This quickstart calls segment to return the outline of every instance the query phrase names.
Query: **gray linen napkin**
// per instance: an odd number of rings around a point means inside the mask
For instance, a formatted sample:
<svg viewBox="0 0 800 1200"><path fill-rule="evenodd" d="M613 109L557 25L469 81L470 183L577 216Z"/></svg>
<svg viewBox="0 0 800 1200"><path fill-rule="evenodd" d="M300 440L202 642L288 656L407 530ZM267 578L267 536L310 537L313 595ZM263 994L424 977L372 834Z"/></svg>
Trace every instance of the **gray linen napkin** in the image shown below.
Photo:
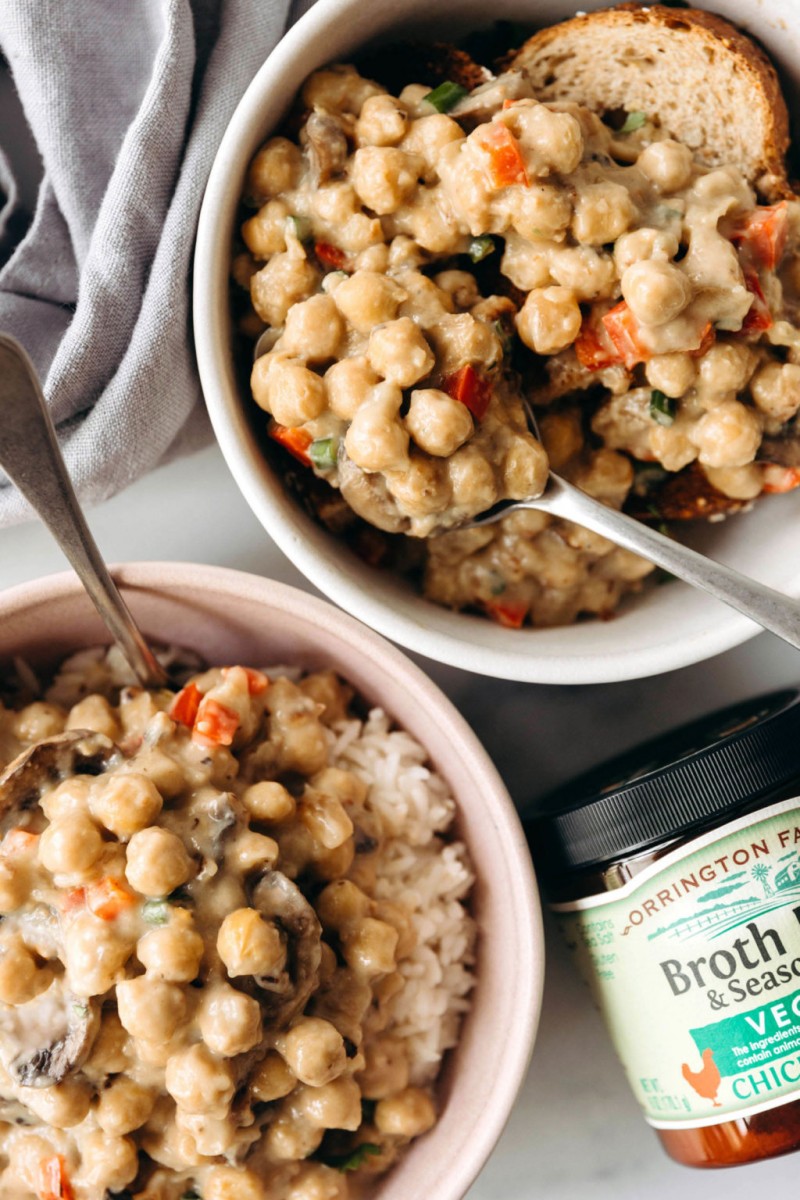
<svg viewBox="0 0 800 1200"><path fill-rule="evenodd" d="M13 133L0 111L0 328L15 335L27 349L40 373L72 477L84 501L107 499L161 461L200 446L210 436L192 352L190 325L190 270L198 210L213 156L238 99L284 29L290 0L1 0L0 43L44 166L34 217L22 239L13 245L19 212L15 185L4 149ZM0 527L26 519L28 508L0 472Z"/></svg>

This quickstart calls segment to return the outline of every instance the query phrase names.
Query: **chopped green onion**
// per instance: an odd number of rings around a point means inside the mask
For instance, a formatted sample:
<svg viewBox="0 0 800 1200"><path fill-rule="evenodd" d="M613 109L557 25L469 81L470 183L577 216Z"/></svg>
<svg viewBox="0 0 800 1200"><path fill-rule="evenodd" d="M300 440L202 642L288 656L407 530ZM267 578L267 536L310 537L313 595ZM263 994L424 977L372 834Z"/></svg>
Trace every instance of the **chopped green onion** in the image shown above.
<svg viewBox="0 0 800 1200"><path fill-rule="evenodd" d="M468 252L469 256L473 263L478 263L482 261L496 250L496 244L491 236L486 235L473 238L469 245Z"/></svg>
<svg viewBox="0 0 800 1200"><path fill-rule="evenodd" d="M305 217L290 215L285 218L285 228L286 236L294 236L299 242L305 242L309 240L312 234L310 221Z"/></svg>
<svg viewBox="0 0 800 1200"><path fill-rule="evenodd" d="M180 1200L202 1200L202 1198L198 1192L192 1189L185 1192L181 1195Z"/></svg>
<svg viewBox="0 0 800 1200"><path fill-rule="evenodd" d="M501 320L497 320L492 323L492 327L501 344L503 356L506 357L511 353L513 346L514 335L505 322Z"/></svg>
<svg viewBox="0 0 800 1200"><path fill-rule="evenodd" d="M648 119L646 114L641 111L633 111L628 114L625 121L620 130L621 133L625 134L633 132L643 127L646 123Z"/></svg>
<svg viewBox="0 0 800 1200"><path fill-rule="evenodd" d="M72 1009L75 1015L80 1018L86 1018L89 1014L89 1009L87 1005L73 1002Z"/></svg>
<svg viewBox="0 0 800 1200"><path fill-rule="evenodd" d="M491 572L492 578L490 589L491 595L496 596L501 595L506 589L507 585L505 581L498 573L493 571Z"/></svg>
<svg viewBox="0 0 800 1200"><path fill-rule="evenodd" d="M337 462L338 448L338 438L328 437L314 440L308 448L308 454L314 466L322 470L334 468Z"/></svg>
<svg viewBox="0 0 800 1200"><path fill-rule="evenodd" d="M163 900L152 900L146 900L142 907L141 913L143 920L149 924L156 925L162 925L167 924L170 918L169 905Z"/></svg>
<svg viewBox="0 0 800 1200"><path fill-rule="evenodd" d="M663 426L669 426L674 423L676 412L676 404L674 400L658 389L654 389L651 393L649 408L650 417L659 424Z"/></svg>
<svg viewBox="0 0 800 1200"><path fill-rule="evenodd" d="M424 101L441 113L445 113L451 110L467 93L467 89L456 83L446 80L423 97Z"/></svg>
<svg viewBox="0 0 800 1200"><path fill-rule="evenodd" d="M684 214L679 210L666 205L659 205L656 211L659 218L665 220L669 220L682 219Z"/></svg>
<svg viewBox="0 0 800 1200"><path fill-rule="evenodd" d="M376 1144L364 1142L347 1155L328 1156L323 1161L328 1165L344 1173L358 1170L363 1164L368 1156L377 1156L382 1153L381 1148Z"/></svg>

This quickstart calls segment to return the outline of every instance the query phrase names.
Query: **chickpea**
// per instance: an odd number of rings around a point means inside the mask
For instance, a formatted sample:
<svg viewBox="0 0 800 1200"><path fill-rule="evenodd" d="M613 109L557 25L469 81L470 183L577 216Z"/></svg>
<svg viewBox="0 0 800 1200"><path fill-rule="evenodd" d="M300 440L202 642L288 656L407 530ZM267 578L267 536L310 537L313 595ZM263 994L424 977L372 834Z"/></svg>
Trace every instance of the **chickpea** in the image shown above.
<svg viewBox="0 0 800 1200"><path fill-rule="evenodd" d="M295 800L283 785L274 781L263 781L247 787L243 795L243 802L253 818L259 821L280 823L291 819L295 812Z"/></svg>
<svg viewBox="0 0 800 1200"><path fill-rule="evenodd" d="M356 150L352 160L351 177L355 191L364 205L378 215L387 215L396 211L416 188L422 165L417 157L394 147L368 146Z"/></svg>
<svg viewBox="0 0 800 1200"><path fill-rule="evenodd" d="M62 818L52 822L43 832L39 841L38 852L40 861L52 874L82 874L90 870L101 856L104 846L96 826L87 815L79 812L67 818Z"/></svg>
<svg viewBox="0 0 800 1200"><path fill-rule="evenodd" d="M75 776L63 781L50 791L44 791L40 801L40 805L46 817L51 821L81 811L88 811L90 799L95 781L85 776Z"/></svg>
<svg viewBox="0 0 800 1200"><path fill-rule="evenodd" d="M354 260L355 269L375 272L385 275L389 268L389 246L384 242L377 242L368 246L357 254Z"/></svg>
<svg viewBox="0 0 800 1200"><path fill-rule="evenodd" d="M444 147L452 143L464 141L464 133L456 121L444 114L435 113L420 117L412 122L408 133L403 143L403 149L422 158L427 172L436 174L440 154Z"/></svg>
<svg viewBox="0 0 800 1200"><path fill-rule="evenodd" d="M54 976L51 967L38 965L34 956L20 936L15 936L0 946L0 1001L5 1004L15 1006L23 1004L39 995L49 987Z"/></svg>
<svg viewBox="0 0 800 1200"><path fill-rule="evenodd" d="M648 227L643 227L621 235L615 243L613 254L618 273L622 275L628 267L639 261L654 259L662 261L668 261L674 258L679 249L679 238L675 232Z"/></svg>
<svg viewBox="0 0 800 1200"><path fill-rule="evenodd" d="M390 146L395 145L402 140L408 127L408 119L402 107L396 99L388 95L376 95L368 98L364 103L355 127L355 136L358 145Z"/></svg>
<svg viewBox="0 0 800 1200"><path fill-rule="evenodd" d="M364 1047L365 1066L356 1076L364 1098L380 1099L401 1091L407 1087L410 1073L407 1049L402 1040L387 1035L367 1041Z"/></svg>
<svg viewBox="0 0 800 1200"><path fill-rule="evenodd" d="M66 718L63 710L54 705L39 701L28 705L19 711L13 718L12 727L15 737L23 742L32 744L61 733L64 729Z"/></svg>
<svg viewBox="0 0 800 1200"><path fill-rule="evenodd" d="M7 1173L12 1183L18 1185L22 1183L27 1186L34 1196L40 1191L41 1180L41 1161L53 1154L53 1142L32 1134L25 1134L20 1131L16 1137L9 1140L6 1152L8 1156L8 1166ZM5 1172L0 1178L6 1183ZM9 1195L14 1196L13 1189Z"/></svg>
<svg viewBox="0 0 800 1200"><path fill-rule="evenodd" d="M690 426L678 421L669 426L654 425L650 430L648 437L650 450L657 461L669 471L675 472L697 459L697 447L689 440L688 431Z"/></svg>
<svg viewBox="0 0 800 1200"><path fill-rule="evenodd" d="M316 418L324 412L326 405L325 389L322 378L298 362L279 354L269 354L259 357L255 362L251 375L251 386L254 398L259 406L270 412L280 424L294 427Z"/></svg>
<svg viewBox="0 0 800 1200"><path fill-rule="evenodd" d="M145 753L141 753L132 761L132 772L149 780L164 798L173 799L180 795L187 787L187 782L182 769L175 759L158 749L148 749ZM124 765L121 770L125 773Z"/></svg>
<svg viewBox="0 0 800 1200"><path fill-rule="evenodd" d="M338 1129L356 1131L362 1122L361 1091L352 1076L341 1076L332 1082L321 1087L301 1086L293 1098L293 1105L312 1126L325 1129Z"/></svg>
<svg viewBox="0 0 800 1200"><path fill-rule="evenodd" d="M551 171L568 175L576 169L581 161L584 149L582 132L578 120L569 113L554 111L534 100L523 101L512 106L505 116L505 121L516 135L523 147L531 151L531 164L536 175L543 175Z"/></svg>
<svg viewBox="0 0 800 1200"><path fill-rule="evenodd" d="M545 449L530 436L526 435L512 438L503 463L503 477L507 495L512 499L524 499L533 495L538 495L544 488L547 479L548 463Z"/></svg>
<svg viewBox="0 0 800 1200"><path fill-rule="evenodd" d="M761 467L753 462L740 467L718 468L704 467L705 473L710 483L724 494L732 498L747 501L754 499L762 492L764 482Z"/></svg>
<svg viewBox="0 0 800 1200"><path fill-rule="evenodd" d="M304 104L309 108L321 108L330 112L343 112L357 115L368 98L375 95L383 94L384 90L376 84L362 77L352 65L342 65L338 64L314 72L304 83L301 94Z"/></svg>
<svg viewBox="0 0 800 1200"><path fill-rule="evenodd" d="M115 1136L121 1136L132 1132L141 1127L149 1117L156 1099L154 1092L131 1079L122 1076L112 1080L98 1098L95 1110L95 1117L99 1126L105 1133Z"/></svg>
<svg viewBox="0 0 800 1200"><path fill-rule="evenodd" d="M399 1093L380 1100L375 1109L375 1125L384 1134L409 1138L417 1137L431 1129L436 1122L436 1110L432 1099L428 1093L422 1089L410 1087Z"/></svg>
<svg viewBox="0 0 800 1200"><path fill-rule="evenodd" d="M740 391L745 387L757 364L756 356L748 346L733 342L717 342L699 359L699 388L721 394ZM798 406L800 406L800 394L798 394Z"/></svg>
<svg viewBox="0 0 800 1200"><path fill-rule="evenodd" d="M145 934L136 945L137 956L144 966L149 977L175 983L189 983L197 977L204 951L204 944L201 935L194 929L191 914L178 910L170 923L165 927L155 929Z"/></svg>
<svg viewBox="0 0 800 1200"><path fill-rule="evenodd" d="M413 453L404 471L387 472L386 479L388 489L401 512L412 518L412 530L418 528L421 533L425 524L422 518L429 518L430 514L442 512L447 506L451 495L445 462L434 460ZM416 528L414 522L417 518L422 522Z"/></svg>
<svg viewBox="0 0 800 1200"><path fill-rule="evenodd" d="M203 1200L266 1200L266 1191L263 1182L255 1172L241 1166L213 1166L207 1173L203 1187Z"/></svg>
<svg viewBox="0 0 800 1200"><path fill-rule="evenodd" d="M558 239L570 224L573 214L572 206L568 193L549 185L532 183L528 188L514 187L508 194L506 201L514 229L524 238L534 242L544 239Z"/></svg>
<svg viewBox="0 0 800 1200"><path fill-rule="evenodd" d="M257 214L242 224L241 231L244 242L254 257L265 261L274 254L285 251L286 245L285 228L289 210L286 204L280 200L271 200L259 210ZM257 268L252 263L252 269L248 268L247 276L241 276L241 285L249 289L251 277Z"/></svg>
<svg viewBox="0 0 800 1200"><path fill-rule="evenodd" d="M555 282L571 291L578 301L587 301L602 297L611 297L615 295L616 275L614 259L608 254L599 252L589 245L559 249L549 255L549 270Z"/></svg>
<svg viewBox="0 0 800 1200"><path fill-rule="evenodd" d="M579 189L571 228L577 241L592 245L603 245L614 242L629 228L636 214L636 210L627 187L611 182L601 182L587 185Z"/></svg>
<svg viewBox="0 0 800 1200"><path fill-rule="evenodd" d="M126 1071L130 1065L128 1049L130 1042L129 1036L122 1026L115 1012L106 1010L103 1015L101 1024L88 1061L88 1066L92 1072L96 1072L105 1076Z"/></svg>
<svg viewBox="0 0 800 1200"><path fill-rule="evenodd" d="M127 850L126 876L131 886L142 894L155 897L167 895L188 880L192 871L190 859L181 839L171 831L155 826L136 832L131 838Z"/></svg>
<svg viewBox="0 0 800 1200"><path fill-rule="evenodd" d="M280 1115L270 1124L266 1132L263 1143L269 1158L276 1161L293 1162L303 1159L314 1153L319 1146L324 1135L324 1129L315 1128L305 1121L295 1119L288 1115Z"/></svg>
<svg viewBox="0 0 800 1200"><path fill-rule="evenodd" d="M621 282L622 294L637 319L645 324L659 326L673 321L691 301L693 293L691 282L678 266L668 262L651 259L632 264L623 274Z"/></svg>
<svg viewBox="0 0 800 1200"><path fill-rule="evenodd" d="M166 1065L165 1087L178 1106L186 1112L199 1114L206 1113L221 1117L227 1115L236 1086L232 1068L225 1062L218 1061L203 1043L196 1043L171 1055Z"/></svg>
<svg viewBox="0 0 800 1200"><path fill-rule="evenodd" d="M262 1023L261 1010L257 1000L224 983L206 991L198 1013L198 1021L201 1034L209 1049L225 1058L246 1052L256 1046L262 1038Z"/></svg>
<svg viewBox="0 0 800 1200"><path fill-rule="evenodd" d="M277 1051L269 1051L251 1079L250 1088L255 1099L262 1102L271 1102L282 1098L292 1092L297 1082L296 1078Z"/></svg>
<svg viewBox="0 0 800 1200"><path fill-rule="evenodd" d="M0 857L0 915L6 915L12 912L24 903L30 893L30 872L24 864L14 861L8 861Z"/></svg>
<svg viewBox="0 0 800 1200"><path fill-rule="evenodd" d="M689 433L690 440L697 447L699 460L703 464L714 468L743 466L753 461L762 437L762 424L758 413L735 400L723 402L704 414Z"/></svg>
<svg viewBox="0 0 800 1200"><path fill-rule="evenodd" d="M555 354L572 344L580 331L582 320L581 311L573 293L568 289L561 287L550 287L531 291L516 318L516 326L521 339L529 348L542 355Z"/></svg>
<svg viewBox="0 0 800 1200"><path fill-rule="evenodd" d="M581 427L580 413L576 410L557 412L545 412L538 420L539 431L551 468L557 472L581 451L584 439Z"/></svg>
<svg viewBox="0 0 800 1200"><path fill-rule="evenodd" d="M281 350L303 357L310 362L322 362L334 358L344 330L343 323L336 304L330 296L320 294L294 305L287 314L285 327L281 342Z"/></svg>
<svg viewBox="0 0 800 1200"><path fill-rule="evenodd" d="M353 971L360 977L369 979L394 971L396 967L395 954L399 936L397 930L385 922L367 916L358 923L342 932L341 936L344 958Z"/></svg>
<svg viewBox="0 0 800 1200"><path fill-rule="evenodd" d="M98 782L98 790L90 796L89 805L91 813L97 822L122 841L126 841L134 834L150 825L162 809L162 798L152 781L144 775L132 772L124 774L113 773Z"/></svg>
<svg viewBox="0 0 800 1200"><path fill-rule="evenodd" d="M574 476L576 485L596 498L617 506L621 505L631 487L633 480L633 467L628 457L613 450L603 448L593 452L587 465Z"/></svg>
<svg viewBox="0 0 800 1200"><path fill-rule="evenodd" d="M298 1080L313 1087L320 1087L331 1082L343 1073L347 1065L347 1057L342 1036L330 1022L317 1017L303 1017L283 1036L278 1047L285 1061Z"/></svg>
<svg viewBox="0 0 800 1200"><path fill-rule="evenodd" d="M403 317L374 330L370 335L367 356L371 366L381 377L401 388L410 387L433 370L435 360L426 339L417 325L408 317Z"/></svg>
<svg viewBox="0 0 800 1200"><path fill-rule="evenodd" d="M117 984L116 993L119 1018L124 1028L134 1037L161 1044L168 1042L186 1016L186 1001L182 989L175 984L145 976L135 978L122 981Z"/></svg>
<svg viewBox="0 0 800 1200"><path fill-rule="evenodd" d="M271 139L257 152L249 167L247 178L247 189L256 199L265 199L271 196L278 196L292 189L299 175L302 163L302 157L299 147L285 137L276 137Z"/></svg>
<svg viewBox="0 0 800 1200"><path fill-rule="evenodd" d="M319 793L314 788L306 788L299 812L300 818L314 840L326 850L334 850L353 836L353 823L340 801L336 798Z"/></svg>
<svg viewBox="0 0 800 1200"><path fill-rule="evenodd" d="M417 445L429 454L447 458L472 435L474 427L472 417L466 406L453 399L444 392L436 389L421 389L412 392L409 409L406 419L406 426Z"/></svg>
<svg viewBox="0 0 800 1200"><path fill-rule="evenodd" d="M299 1172L292 1181L286 1194L286 1200L346 1200L350 1194L346 1178L338 1171L321 1163L306 1163L301 1163Z"/></svg>
<svg viewBox="0 0 800 1200"><path fill-rule="evenodd" d="M548 248L538 248L533 243L509 230L500 266L501 271L515 286L524 291L529 291L551 285L555 282L550 270L552 256Z"/></svg>
<svg viewBox="0 0 800 1200"><path fill-rule="evenodd" d="M91 1094L89 1086L85 1083L75 1079L68 1079L57 1085L45 1087L20 1087L19 1092L19 1099L28 1109L44 1123L56 1129L68 1129L80 1124L89 1113Z"/></svg>
<svg viewBox="0 0 800 1200"><path fill-rule="evenodd" d="M285 967L286 950L280 933L274 923L265 919L253 908L241 908L225 916L217 936L217 949L230 977L237 977L245 975L264 976L278 975Z"/></svg>
<svg viewBox="0 0 800 1200"><path fill-rule="evenodd" d="M651 143L642 151L637 160L637 166L661 193L676 192L686 187L691 178L693 161L690 147L670 139Z"/></svg>
<svg viewBox="0 0 800 1200"><path fill-rule="evenodd" d="M791 419L800 410L800 365L792 363L783 363L771 362L761 368L751 382L751 390L754 401L760 410L768 416L782 423Z"/></svg>
<svg viewBox="0 0 800 1200"><path fill-rule="evenodd" d="M226 854L226 860L238 873L247 874L256 870L269 869L277 863L280 851L278 843L272 838L253 831L244 831L229 845Z"/></svg>
<svg viewBox="0 0 800 1200"><path fill-rule="evenodd" d="M330 367L325 374L324 381L329 408L334 414L344 420L351 420L360 407L369 397L373 388L379 381L379 377L364 356L353 356L341 360Z"/></svg>
<svg viewBox="0 0 800 1200"><path fill-rule="evenodd" d="M480 512L490 507L498 499L494 473L492 467L480 451L468 445L458 450L448 461L447 467L451 488L453 506L466 508L473 512Z"/></svg>
<svg viewBox="0 0 800 1200"><path fill-rule="evenodd" d="M105 697L98 695L89 695L79 702L71 709L67 719L66 730L90 730L101 734L113 740L120 736L120 726L111 706Z"/></svg>
<svg viewBox="0 0 800 1200"><path fill-rule="evenodd" d="M86 1133L81 1142L81 1177L84 1187L100 1190L101 1194L120 1191L133 1181L139 1170L139 1160L135 1144L129 1138L112 1136L101 1130Z"/></svg>
<svg viewBox="0 0 800 1200"><path fill-rule="evenodd" d="M375 386L369 400L362 404L354 415L345 437L345 449L351 460L365 471L404 470L408 463L408 434L399 417L402 395L398 387L389 382Z"/></svg>
<svg viewBox="0 0 800 1200"><path fill-rule="evenodd" d="M267 325L277 329L283 326L291 306L313 294L319 281L319 274L304 256L289 251L274 255L264 267L253 275L250 282L251 299L256 313Z"/></svg>
<svg viewBox="0 0 800 1200"><path fill-rule="evenodd" d="M337 308L358 333L369 334L376 327L394 319L399 305L407 296L406 291L397 283L385 275L372 271L358 270L335 289L334 297Z"/></svg>
<svg viewBox="0 0 800 1200"><path fill-rule="evenodd" d="M695 382L697 372L695 360L687 353L674 352L655 356L648 361L645 368L646 378L651 385L672 398L678 398L686 394Z"/></svg>

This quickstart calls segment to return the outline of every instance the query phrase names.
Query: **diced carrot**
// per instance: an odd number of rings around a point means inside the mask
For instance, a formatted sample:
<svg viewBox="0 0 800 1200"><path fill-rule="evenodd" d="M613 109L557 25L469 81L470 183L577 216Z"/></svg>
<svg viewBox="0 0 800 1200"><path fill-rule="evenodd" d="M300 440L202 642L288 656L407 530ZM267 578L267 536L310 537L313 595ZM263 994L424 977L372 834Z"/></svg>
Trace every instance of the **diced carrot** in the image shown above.
<svg viewBox="0 0 800 1200"><path fill-rule="evenodd" d="M169 710L169 715L173 720L190 728L194 725L195 718L203 695L194 683L189 683L175 696Z"/></svg>
<svg viewBox="0 0 800 1200"><path fill-rule="evenodd" d="M481 137L481 144L488 154L489 160L489 175L494 187L501 188L517 184L529 186L528 176L518 140L507 126L501 121L492 121L484 127Z"/></svg>
<svg viewBox="0 0 800 1200"><path fill-rule="evenodd" d="M232 744L240 719L236 712L206 695L200 706L194 726L193 740L202 745L211 746L228 746Z"/></svg>
<svg viewBox="0 0 800 1200"><path fill-rule="evenodd" d="M466 406L476 420L482 420L488 408L492 392L492 387L490 382L476 372L472 364L467 364L454 373L447 376L442 382L442 390L453 398Z"/></svg>
<svg viewBox="0 0 800 1200"><path fill-rule="evenodd" d="M82 886L71 890L64 894L60 901L60 905L63 915L67 916L71 916L79 910L84 908L86 904L86 889Z"/></svg>
<svg viewBox="0 0 800 1200"><path fill-rule="evenodd" d="M641 341L639 323L624 299L602 317L602 323L626 368L630 370L639 363L647 361L653 354Z"/></svg>
<svg viewBox="0 0 800 1200"><path fill-rule="evenodd" d="M740 333L759 334L771 328L773 324L773 318L766 301L758 273L754 269L744 268L745 285L754 297L750 309L744 319Z"/></svg>
<svg viewBox="0 0 800 1200"><path fill-rule="evenodd" d="M74 1192L68 1178L66 1162L63 1156L57 1154L40 1159L38 1172L39 1178L37 1189L38 1200L74 1200Z"/></svg>
<svg viewBox="0 0 800 1200"><path fill-rule="evenodd" d="M281 445L300 462L306 466L311 466L311 459L307 452L313 440L312 436L306 430L299 428L285 427L273 421L269 431L269 436Z"/></svg>
<svg viewBox="0 0 800 1200"><path fill-rule="evenodd" d="M591 371L597 371L621 363L622 359L620 355L602 324L598 325L589 318L585 318L574 344L575 352L579 362L583 367Z"/></svg>
<svg viewBox="0 0 800 1200"><path fill-rule="evenodd" d="M716 340L716 330L711 322L707 322L701 334L700 344L696 349L688 351L691 357L700 358L709 350Z"/></svg>
<svg viewBox="0 0 800 1200"><path fill-rule="evenodd" d="M343 269L347 261L347 256L341 249L327 242L316 242L314 248L314 252L317 258L322 264L335 270L339 270Z"/></svg>
<svg viewBox="0 0 800 1200"><path fill-rule="evenodd" d="M14 828L5 833L0 849L4 855L15 856L25 855L35 852L40 836L22 828Z"/></svg>
<svg viewBox="0 0 800 1200"><path fill-rule="evenodd" d="M89 909L97 916L105 920L113 920L124 910L131 907L135 902L135 898L132 893L115 879L109 876L89 885L86 889L86 902Z"/></svg>
<svg viewBox="0 0 800 1200"><path fill-rule="evenodd" d="M266 689L269 683L268 677L261 672L250 668L240 666L234 669L243 670L247 678L248 686L248 691L250 695L259 695ZM222 669L223 676L227 677L227 675L233 668L227 667Z"/></svg>
<svg viewBox="0 0 800 1200"><path fill-rule="evenodd" d="M508 628L520 628L523 624L528 611L526 604L510 601L493 601L485 603L485 609L487 613L494 621Z"/></svg>
<svg viewBox="0 0 800 1200"><path fill-rule="evenodd" d="M746 249L755 264L768 270L773 270L779 265L784 253L788 236L789 222L788 202L784 200L776 205L765 207L758 207L738 220L730 239L737 245Z"/></svg>
<svg viewBox="0 0 800 1200"><path fill-rule="evenodd" d="M763 467L763 492L769 494L782 494L800 487L800 468L782 467L775 464L769 464Z"/></svg>

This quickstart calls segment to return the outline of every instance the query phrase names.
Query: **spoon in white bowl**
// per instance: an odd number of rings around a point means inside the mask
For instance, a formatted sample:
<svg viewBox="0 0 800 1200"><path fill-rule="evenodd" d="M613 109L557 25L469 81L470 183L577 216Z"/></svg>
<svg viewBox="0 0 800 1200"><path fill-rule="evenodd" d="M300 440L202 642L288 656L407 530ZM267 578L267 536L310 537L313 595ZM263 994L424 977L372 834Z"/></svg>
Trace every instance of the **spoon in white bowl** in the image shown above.
<svg viewBox="0 0 800 1200"><path fill-rule="evenodd" d="M637 554L742 613L796 648L800 649L800 603L730 568L695 551L624 513L606 506L550 470L544 491L538 496L519 501L503 501L456 528L469 529L493 523L512 512L527 509L534 509L574 523L607 538L616 544ZM531 405L525 402L531 431L538 437L538 429Z"/></svg>
<svg viewBox="0 0 800 1200"><path fill-rule="evenodd" d="M65 465L35 370L27 354L13 337L0 333L0 466L47 526L79 577L104 622L141 684L147 687L168 687L167 675L150 649L111 577L85 520Z"/></svg>

